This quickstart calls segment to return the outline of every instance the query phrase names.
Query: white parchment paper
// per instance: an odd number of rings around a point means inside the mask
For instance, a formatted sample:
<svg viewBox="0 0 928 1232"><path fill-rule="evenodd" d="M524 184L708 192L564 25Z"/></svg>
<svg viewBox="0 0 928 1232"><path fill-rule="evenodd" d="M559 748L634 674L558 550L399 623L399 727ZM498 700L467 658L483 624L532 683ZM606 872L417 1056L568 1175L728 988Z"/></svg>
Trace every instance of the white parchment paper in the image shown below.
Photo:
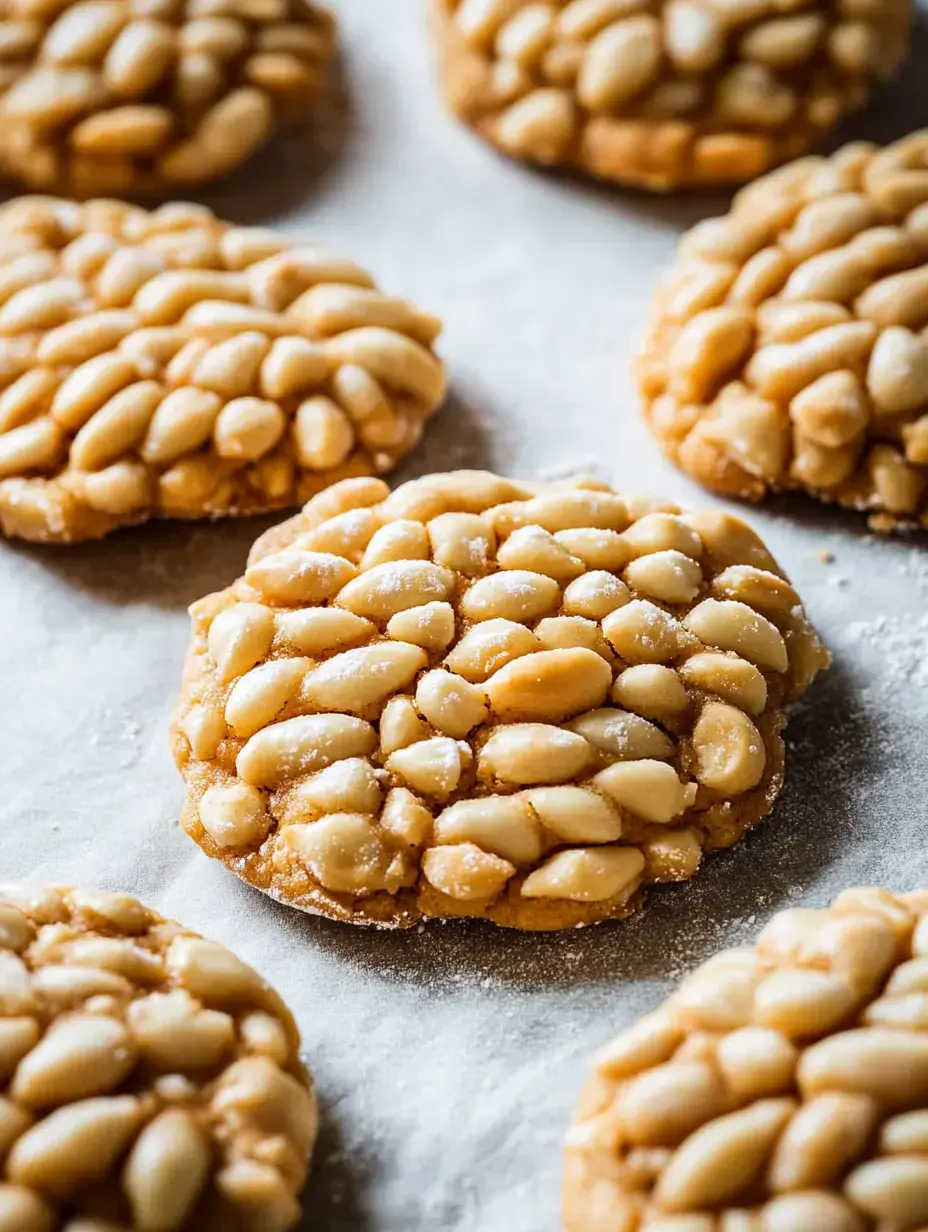
<svg viewBox="0 0 928 1232"><path fill-rule="evenodd" d="M646 914L630 922L556 935L518 935L472 924L434 925L406 934L378 934L300 915L263 898L202 855L177 826L182 787L168 755L167 730L187 638L186 605L236 577L263 522L149 526L87 547L54 550L0 543L0 875L123 888L236 950L274 982L296 1013L324 1106L324 1126L307 1195L306 1228L321 1232L535 1232L557 1227L561 1137L590 1054L619 1027L658 1001L667 984L722 944L753 934L775 909L794 902L821 903L849 883L878 882L900 889L928 884L926 807L928 690L928 543L868 537L862 518L793 499L747 513L792 575L836 660L792 718L789 783L771 820L735 850L713 859L695 883L652 894ZM517 475L589 469L630 489L667 493L690 505L711 500L660 459L637 414L627 366L656 274L670 261L681 228L725 206L724 194L662 200L529 171L496 156L443 114L433 82L420 0L341 0L344 52L340 80L314 147L292 138L205 199L226 216L325 241L373 269L382 286L443 315L447 325L441 349L453 372L453 396L400 477L459 466L487 466ZM847 135L897 135L928 119L928 88L915 67Z"/></svg>

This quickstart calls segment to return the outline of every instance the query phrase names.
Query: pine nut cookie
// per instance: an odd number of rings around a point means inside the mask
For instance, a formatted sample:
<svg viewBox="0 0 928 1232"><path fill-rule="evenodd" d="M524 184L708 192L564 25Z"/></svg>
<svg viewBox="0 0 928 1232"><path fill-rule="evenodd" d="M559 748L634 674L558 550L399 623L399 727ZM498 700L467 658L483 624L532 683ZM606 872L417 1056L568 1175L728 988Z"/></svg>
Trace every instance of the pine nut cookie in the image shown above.
<svg viewBox="0 0 928 1232"><path fill-rule="evenodd" d="M756 501L773 491L796 490L871 513L871 525L880 531L928 521L928 136L928 129L882 149L861 143L847 146L830 158L803 159L742 190L729 215L698 224L681 242L678 260L659 289L637 372L645 414L665 453L693 477L716 492Z"/></svg>
<svg viewBox="0 0 928 1232"><path fill-rule="evenodd" d="M127 895L60 887L0 885L0 1069L0 1140L4 1162L0 1190L0 1227L11 1232L97 1232L284 1232L294 1226L317 1127L316 1100L312 1083L299 1058L300 1037L291 1015L275 991L230 951L169 921Z"/></svg>
<svg viewBox="0 0 928 1232"><path fill-rule="evenodd" d="M431 346L441 329L438 319L378 290L365 269L316 245L301 245L271 231L227 225L201 206L174 203L151 212L112 201L75 202L27 196L0 208L0 528L7 535L42 541L71 542L101 537L115 528L156 517L211 518L293 507L339 478L386 471L420 439L424 421L444 401L445 373Z"/></svg>
<svg viewBox="0 0 928 1232"><path fill-rule="evenodd" d="M775 915L753 946L727 950L700 966L658 1009L621 1034L600 1053L584 1088L567 1141L563 1214L566 1232L884 1232L903 1232L928 1226L928 1037L925 998L928 976L928 892L899 894L865 886L844 891L824 910L790 909Z"/></svg>
<svg viewBox="0 0 928 1232"><path fill-rule="evenodd" d="M910 0L810 0L785 4L777 0L431 0L443 86L452 111L511 157L532 163L570 166L604 179L664 191L683 187L742 183L813 147L845 113L863 105L872 81L890 76L907 48Z"/></svg>
<svg viewBox="0 0 928 1232"><path fill-rule="evenodd" d="M552 929L625 916L641 904L644 884L693 877L706 851L731 845L771 810L784 776L783 704L801 695L827 660L795 592L757 536L742 521L718 512L683 514L674 506L625 499L600 483L534 484L464 470L412 481L391 493L380 479L348 479L312 499L300 514L257 540L243 578L192 606L193 636L173 738L174 755L188 787L182 825L207 854L283 903L357 924L408 926L425 917L471 916L522 929Z"/></svg>
<svg viewBox="0 0 928 1232"><path fill-rule="evenodd" d="M335 45L335 24L329 13L307 0L64 0L0 0L0 122L4 135L0 168L35 191L55 191L80 197L142 195L177 192L224 175L250 157L286 118L299 114L322 87Z"/></svg>

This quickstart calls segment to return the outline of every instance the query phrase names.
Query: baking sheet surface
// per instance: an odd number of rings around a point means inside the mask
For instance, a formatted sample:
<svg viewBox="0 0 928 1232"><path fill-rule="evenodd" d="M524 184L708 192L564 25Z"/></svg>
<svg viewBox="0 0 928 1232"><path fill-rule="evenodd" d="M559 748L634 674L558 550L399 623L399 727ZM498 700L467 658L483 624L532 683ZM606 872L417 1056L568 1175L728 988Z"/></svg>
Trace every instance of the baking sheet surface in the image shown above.
<svg viewBox="0 0 928 1232"><path fill-rule="evenodd" d="M52 551L0 543L0 868L3 878L33 878L125 889L241 953L276 985L296 1013L324 1107L324 1125L308 1192L306 1227L318 1232L537 1232L557 1227L561 1139L591 1051L662 997L667 984L721 946L748 937L785 904L820 904L849 884L874 881L899 890L928 885L926 808L928 688L928 543L869 537L860 517L793 500L747 514L788 569L836 660L792 716L788 783L772 819L739 847L710 861L695 883L652 893L646 913L631 921L557 935L518 935L475 924L436 924L404 934L368 932L297 914L262 897L201 855L176 824L183 791L167 751L167 730L187 639L186 605L240 574L250 542L270 521L145 527L90 546ZM697 504L711 500L660 459L636 412L627 366L655 277L669 262L682 227L725 207L724 194L667 201L532 172L501 159L444 115L433 84L420 0L341 0L344 61L314 149L291 138L205 200L225 216L324 241L371 268L383 287L445 317L441 348L454 376L451 400L399 477L460 466L493 467L517 476L590 470L622 486ZM928 84L913 71L903 74L870 115L844 134L896 135L928 120ZM920 34L916 50L924 66L928 41Z"/></svg>

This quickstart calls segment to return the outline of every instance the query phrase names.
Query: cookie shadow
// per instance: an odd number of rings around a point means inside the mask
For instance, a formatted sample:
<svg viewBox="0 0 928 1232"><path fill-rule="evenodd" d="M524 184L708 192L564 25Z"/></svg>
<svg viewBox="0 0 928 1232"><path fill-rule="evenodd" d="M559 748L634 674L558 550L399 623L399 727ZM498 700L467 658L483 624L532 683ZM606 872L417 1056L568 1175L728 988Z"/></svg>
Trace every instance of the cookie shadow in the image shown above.
<svg viewBox="0 0 928 1232"><path fill-rule="evenodd" d="M341 1133L337 1103L327 1101L320 1094L320 1127L309 1177L302 1196L304 1212L299 1225L300 1232L373 1232L374 1225L370 1212L361 1205L362 1195L370 1189L375 1164L359 1155L356 1143L348 1149Z"/></svg>
<svg viewBox="0 0 928 1232"><path fill-rule="evenodd" d="M826 143L826 151L831 151L850 141L871 141L881 144L893 142L928 124L928 74L924 71L928 60L928 13L919 7L914 11L909 54L890 81L873 88L868 106L860 112L845 117Z"/></svg>
<svg viewBox="0 0 928 1232"><path fill-rule="evenodd" d="M811 885L846 848L860 782L881 772L866 716L855 705L855 690L844 666L837 662L792 711L786 734L789 748L787 781L771 817L734 848L711 856L693 882L651 889L644 911L631 919L553 933L518 933L475 921L433 921L406 932L380 932L350 928L316 917L301 917L300 927L341 961L391 981L460 987L461 983L529 991L614 985L623 981L662 980L684 973L725 945L753 937L769 916Z"/></svg>
<svg viewBox="0 0 928 1232"><path fill-rule="evenodd" d="M494 434L499 426L498 418L486 413L486 401L455 383L450 389L444 407L426 424L423 436L419 443L388 478L393 486L433 473L461 469L494 470L505 466L507 450L502 439Z"/></svg>
<svg viewBox="0 0 928 1232"><path fill-rule="evenodd" d="M136 528L119 529L102 541L65 546L36 545L15 541L4 541L1 549L31 557L63 581L119 606L141 603L168 609L183 609L202 596L230 585L243 571L251 545L265 530L292 514L293 509L262 516L193 522L154 520ZM458 389L453 389L443 410L427 425L423 439L395 473L385 476L392 486L431 472L458 468L493 469L501 455L472 401Z"/></svg>
<svg viewBox="0 0 928 1232"><path fill-rule="evenodd" d="M282 127L267 144L249 160L222 179L198 191L197 198L223 219L242 226L262 225L285 220L324 188L324 182L336 169L350 141L356 122L344 62L340 55L331 68L326 88L311 106L307 115Z"/></svg>
<svg viewBox="0 0 928 1232"><path fill-rule="evenodd" d="M65 583L120 607L139 604L168 609L183 609L202 596L229 585L242 573L251 545L261 533L287 514L206 522L153 521L140 527L118 530L101 541L64 546L27 544L17 541L4 541L2 550L28 556Z"/></svg>

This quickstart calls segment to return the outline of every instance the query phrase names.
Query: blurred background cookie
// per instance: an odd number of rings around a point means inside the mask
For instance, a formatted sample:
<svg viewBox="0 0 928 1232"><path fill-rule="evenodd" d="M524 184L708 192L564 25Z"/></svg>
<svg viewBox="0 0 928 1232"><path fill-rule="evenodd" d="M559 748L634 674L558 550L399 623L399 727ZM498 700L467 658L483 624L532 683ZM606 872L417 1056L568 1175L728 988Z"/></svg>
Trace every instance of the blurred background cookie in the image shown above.
<svg viewBox="0 0 928 1232"><path fill-rule="evenodd" d="M307 0L138 0L1 0L0 15L0 122L3 132L0 170L32 189L78 196L133 196L177 192L227 173L261 147L284 119L300 114L322 86L335 48L335 25L330 13Z"/></svg>
<svg viewBox="0 0 928 1232"><path fill-rule="evenodd" d="M743 183L814 146L845 113L863 105L872 82L889 76L905 52L910 15L910 0L813 0L797 5L764 0L431 0L443 87L452 110L502 151L528 162L575 167L601 178L659 190L698 185Z"/></svg>
<svg viewBox="0 0 928 1232"><path fill-rule="evenodd" d="M640 905L645 884L693 877L706 851L731 845L770 811L784 778L783 706L802 694L828 660L795 593L760 540L743 522L720 512L683 514L675 505L624 499L603 483L531 484L463 470L411 481L392 493L376 479L346 480L314 498L298 516L263 535L253 549L243 579L191 607L194 628L174 734L174 754L188 787L182 825L207 854L284 903L358 924L409 926L424 917L472 916L523 929L553 929L625 916Z"/></svg>
<svg viewBox="0 0 928 1232"><path fill-rule="evenodd" d="M798 489L872 513L871 525L878 529L927 522L925 492L928 462L928 290L928 130L881 149L861 143L849 145L831 157L799 160L740 192L729 215L699 224L681 242L677 263L661 283L637 372L647 420L667 454L698 481L723 494L758 500L772 490Z"/></svg>
<svg viewBox="0 0 928 1232"><path fill-rule="evenodd" d="M419 440L424 421L443 402L445 371L431 349L441 325L436 318L377 290L367 271L317 245L303 245L267 230L233 227L199 205L171 204L152 212L111 201L74 202L27 196L0 208L0 527L8 536L69 542L103 536L116 527L158 517L201 518L253 513L297 505L339 477L386 471Z"/></svg>
<svg viewBox="0 0 928 1232"><path fill-rule="evenodd" d="M300 1038L292 1017L276 992L231 952L166 919L127 895L62 887L0 885L0 966L3 996L0 1041L3 1178L0 1182L0 1226L13 1232L54 1232L58 1229L156 1229L167 1232L286 1232L300 1217L299 1197L317 1133L316 1096L299 1054Z"/></svg>
<svg viewBox="0 0 928 1232"><path fill-rule="evenodd" d="M563 1215L566 1232L735 1232L847 1232L923 1228L928 1217L928 1047L923 994L928 950L928 893L894 894L868 887L844 890L827 910L791 909L774 916L753 946L723 951L688 976L664 1003L601 1050L584 1090L567 1140Z"/></svg>

